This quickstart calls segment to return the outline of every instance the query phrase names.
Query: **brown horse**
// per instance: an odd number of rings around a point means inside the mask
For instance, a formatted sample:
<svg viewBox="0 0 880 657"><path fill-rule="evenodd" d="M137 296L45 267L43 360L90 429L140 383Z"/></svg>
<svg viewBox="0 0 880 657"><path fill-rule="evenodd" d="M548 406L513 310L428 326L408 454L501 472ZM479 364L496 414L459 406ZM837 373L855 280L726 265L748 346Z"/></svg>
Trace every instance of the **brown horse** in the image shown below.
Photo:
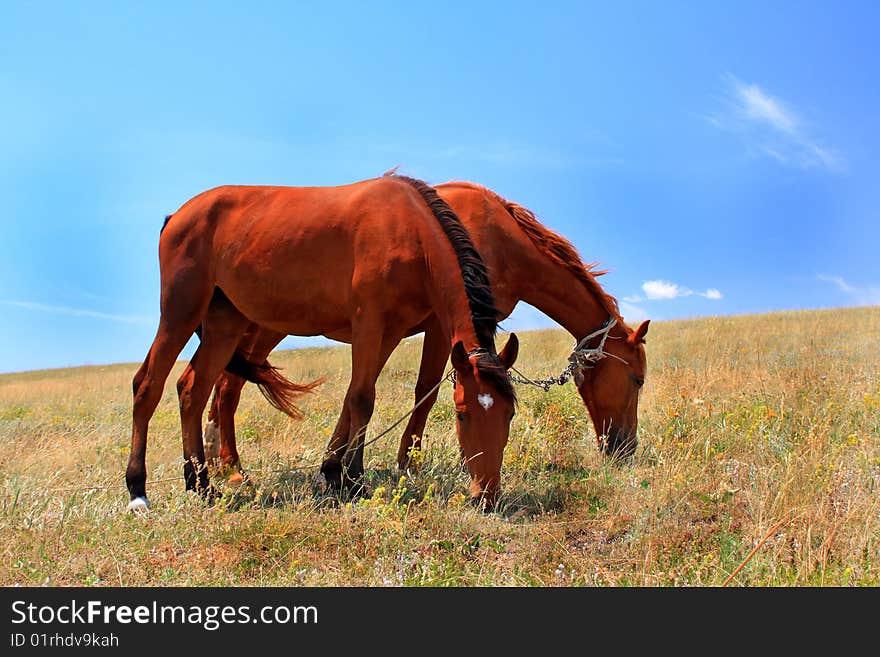
<svg viewBox="0 0 880 657"><path fill-rule="evenodd" d="M426 183L401 176L388 176L339 187L221 187L197 195L167 219L160 237L161 315L157 334L142 366L134 377L133 432L126 481L134 509L147 508L145 455L148 425L176 357L195 331L202 341L178 383L183 440L184 476L187 488L209 494L200 420L212 387L225 367L262 385L281 407L293 408L291 399L313 387L285 384L271 366L251 363L238 348L251 324L276 334L323 335L352 344L352 374L345 402L346 431L337 428L336 443L321 468L328 479L339 483L356 480L363 472L363 436L374 408L375 382L390 353L410 329L432 316L449 338L456 370L456 407L464 419L459 425L461 445L468 445L472 490L492 504L516 398L506 372L516 358L517 342L514 335L499 355L495 353L496 310L486 269L467 232L451 208Z"/></svg>
<svg viewBox="0 0 880 657"><path fill-rule="evenodd" d="M496 303L502 317L506 317L520 299L536 307L561 324L578 342L611 319L616 320L603 349L612 356L574 374L576 385L592 419L599 446L608 455L629 456L637 446L637 419L638 397L645 375L645 353L643 345L649 322L645 321L634 331L627 328L619 313L616 301L602 290L595 277L602 274L583 264L570 242L540 224L529 210L505 199L485 188L471 183L455 182L436 186L437 190L465 223L489 269ZM415 392L416 401L429 396L413 413L403 434L398 454L398 465L407 468L411 448L419 446L428 414L437 394L431 391L440 379L450 352L442 324L436 317L430 317L411 329L409 333L425 331L421 365ZM213 435L215 446L219 432L219 457L222 464L235 467L239 461L235 440L234 417L244 379L226 374L217 384L206 430ZM261 362L285 335L253 328L244 347L255 361ZM339 425L346 428L347 417L344 412Z"/></svg>

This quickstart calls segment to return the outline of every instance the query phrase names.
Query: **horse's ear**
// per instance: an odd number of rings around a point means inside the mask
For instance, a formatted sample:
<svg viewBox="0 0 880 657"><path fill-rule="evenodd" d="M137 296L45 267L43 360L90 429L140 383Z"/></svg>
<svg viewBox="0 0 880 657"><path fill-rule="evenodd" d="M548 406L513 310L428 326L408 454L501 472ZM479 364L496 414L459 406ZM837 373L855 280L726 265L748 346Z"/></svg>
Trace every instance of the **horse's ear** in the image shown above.
<svg viewBox="0 0 880 657"><path fill-rule="evenodd" d="M635 345L641 343L645 343L645 337L647 333L650 321L651 320L644 320L639 326L631 335L629 339L631 343Z"/></svg>
<svg viewBox="0 0 880 657"><path fill-rule="evenodd" d="M505 370L510 369L516 360L518 354L519 344L518 339L515 333L511 333L509 338L502 350L498 355L500 362Z"/></svg>
<svg viewBox="0 0 880 657"><path fill-rule="evenodd" d="M458 341L453 347L451 354L451 361L453 366L458 373L463 375L469 373L472 368L462 341Z"/></svg>

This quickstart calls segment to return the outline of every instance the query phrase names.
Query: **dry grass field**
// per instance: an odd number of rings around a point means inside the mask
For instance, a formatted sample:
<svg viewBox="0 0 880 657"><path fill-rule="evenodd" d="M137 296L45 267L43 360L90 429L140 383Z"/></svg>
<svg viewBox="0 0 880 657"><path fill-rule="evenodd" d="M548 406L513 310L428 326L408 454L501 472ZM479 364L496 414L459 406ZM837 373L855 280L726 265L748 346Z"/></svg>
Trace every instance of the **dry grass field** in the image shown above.
<svg viewBox="0 0 880 657"><path fill-rule="evenodd" d="M327 496L314 486L315 469L298 467L318 462L348 382L348 346L275 353L272 361L297 381L326 376L327 384L301 402L307 419L295 423L271 408L252 386L246 389L237 418L240 450L249 481L210 508L183 488L175 381L183 365L176 366L152 423L147 461L153 510L143 517L123 513L128 501L123 479L129 446L132 364L0 375L0 585L351 585L720 586L865 586L880 585L880 307L869 307L652 323L648 339L648 377L641 400L640 445L632 462L611 464L600 457L586 412L571 383L548 392L523 387L504 462L504 493L498 512L484 516L465 502L467 477L458 465L450 385L445 385L429 420L421 470L402 478L393 468L398 431L366 449L370 498L346 503ZM421 342L411 338L395 352L380 381L371 437L410 407ZM573 343L564 331L523 332L518 368L535 377L559 372Z"/></svg>

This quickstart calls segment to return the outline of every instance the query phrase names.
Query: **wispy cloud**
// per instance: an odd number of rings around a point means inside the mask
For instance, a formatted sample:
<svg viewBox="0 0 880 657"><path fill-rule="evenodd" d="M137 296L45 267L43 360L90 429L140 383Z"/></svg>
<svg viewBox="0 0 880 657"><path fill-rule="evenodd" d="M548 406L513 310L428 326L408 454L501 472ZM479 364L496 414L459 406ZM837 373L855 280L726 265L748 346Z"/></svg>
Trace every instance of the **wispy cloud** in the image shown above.
<svg viewBox="0 0 880 657"><path fill-rule="evenodd" d="M731 82L736 99L740 109L748 119L766 124L779 131L792 135L796 134L798 122L790 110L782 105L781 101L768 95L756 85L747 85L733 78Z"/></svg>
<svg viewBox="0 0 880 657"><path fill-rule="evenodd" d="M820 274L816 277L822 281L834 284L844 293L859 305L873 305L880 304L880 286L868 285L870 286L856 286L849 284L842 276L832 276Z"/></svg>
<svg viewBox="0 0 880 657"><path fill-rule="evenodd" d="M661 280L650 280L645 282L641 285L644 298L638 294L624 297L623 300L631 304L638 303L644 300L669 300L692 296L700 296L712 300L719 300L723 298L722 292L715 288L708 288L704 291L697 291L677 284L672 282Z"/></svg>
<svg viewBox="0 0 880 657"><path fill-rule="evenodd" d="M539 146L502 140L496 140L483 143L443 145L428 142L418 143L377 142L364 144L365 148L382 154L392 161L412 162L427 159L457 163L480 162L498 166L515 168L519 167L563 170L588 167L617 167L624 163L623 158L613 152L616 148L602 144L598 147L576 150L568 146L543 145Z"/></svg>
<svg viewBox="0 0 880 657"><path fill-rule="evenodd" d="M151 323L155 322L155 318L147 316L115 314L102 312L79 308L46 304L35 302L14 300L0 299L0 304L41 312L60 314L69 316L86 317L135 324Z"/></svg>
<svg viewBox="0 0 880 657"><path fill-rule="evenodd" d="M720 129L737 134L753 150L775 160L783 165L804 168L820 167L830 170L843 170L846 165L845 160L831 149L820 145L814 137L809 134L808 127L800 116L793 110L789 104L770 94L756 84L748 84L731 75L727 75L723 110L706 117L709 122Z"/></svg>

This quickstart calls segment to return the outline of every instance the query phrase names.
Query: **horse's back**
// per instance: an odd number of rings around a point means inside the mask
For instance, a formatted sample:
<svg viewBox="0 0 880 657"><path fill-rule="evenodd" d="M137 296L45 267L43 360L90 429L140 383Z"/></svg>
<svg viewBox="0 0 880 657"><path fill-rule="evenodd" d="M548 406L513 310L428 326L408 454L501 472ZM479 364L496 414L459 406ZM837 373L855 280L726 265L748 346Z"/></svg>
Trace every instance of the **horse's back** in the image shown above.
<svg viewBox="0 0 880 657"><path fill-rule="evenodd" d="M384 177L335 187L226 186L214 188L192 198L173 215L161 237L160 258L164 260L163 270L196 263L248 318L293 333L309 333L307 324L343 326L349 319L358 289L386 298L393 279L395 294L420 295L419 281L424 279L421 229L433 229L431 212L403 182Z"/></svg>
<svg viewBox="0 0 880 657"><path fill-rule="evenodd" d="M329 232L338 238L340 232L352 235L364 228L374 231L378 228L393 234L396 226L422 220L429 211L407 185L388 176L337 186L264 186L230 185L216 187L194 196L172 215L168 223L169 235L191 233L215 233L220 241L234 242L247 233L249 242L264 239L289 241L296 240L298 233ZM401 232L412 235L411 226Z"/></svg>

